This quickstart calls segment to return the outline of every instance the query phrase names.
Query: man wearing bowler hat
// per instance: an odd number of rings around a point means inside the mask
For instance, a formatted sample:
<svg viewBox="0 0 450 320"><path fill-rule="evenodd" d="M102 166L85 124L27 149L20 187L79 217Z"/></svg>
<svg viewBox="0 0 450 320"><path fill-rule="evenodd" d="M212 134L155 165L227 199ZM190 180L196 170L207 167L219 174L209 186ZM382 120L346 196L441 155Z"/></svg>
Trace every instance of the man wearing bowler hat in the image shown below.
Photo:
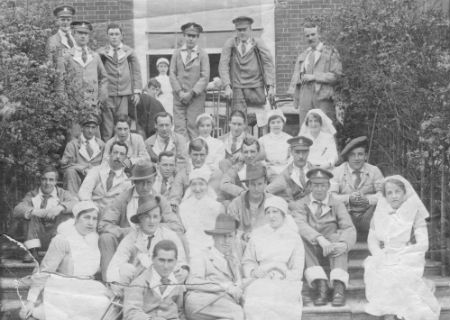
<svg viewBox="0 0 450 320"><path fill-rule="evenodd" d="M66 146L61 162L62 166L65 170L63 180L65 189L77 195L82 182L87 174L92 168L101 164L102 159L102 155L105 145L103 141L94 136L98 129L99 122L98 117L94 114L89 114L81 121L82 129L82 134L77 138L72 139Z"/></svg>
<svg viewBox="0 0 450 320"><path fill-rule="evenodd" d="M52 11L56 19L56 23L58 27L58 31L54 34L48 38L46 46L46 52L49 62L52 62L56 67L57 60L61 57L70 49L74 47L75 41L71 33L71 25L73 17L76 11L73 6L67 5L62 5L57 7Z"/></svg>
<svg viewBox="0 0 450 320"><path fill-rule="evenodd" d="M183 33L184 42L183 46L175 51L171 59L169 76L171 85L173 89L174 100L173 113L175 128L175 132L187 137L191 140L198 136L196 129L196 118L205 111L206 88L209 81L210 73L209 57L207 53L197 45L200 34L203 30L202 26L194 22L190 22L180 26Z"/></svg>
<svg viewBox="0 0 450 320"><path fill-rule="evenodd" d="M335 198L341 201L346 205L349 212L358 231L358 237L365 240L370 227L370 222L379 197L381 194L381 184L383 179L383 175L378 167L367 163L367 158L368 144L367 137L361 136L350 141L341 152L341 158L346 161L334 169L333 173L334 177L331 181L331 186L330 191L334 193Z"/></svg>
<svg viewBox="0 0 450 320"><path fill-rule="evenodd" d="M219 214L216 219L215 228L212 230L206 230L205 233L213 237L214 246L206 249L199 255L192 259L190 274L186 282L187 292L185 300L185 311L187 319L192 320L216 320L223 319L244 320L244 314L240 302L243 293L242 284L242 279L240 262L233 250L238 223L232 216L224 214Z"/></svg>
<svg viewBox="0 0 450 320"><path fill-rule="evenodd" d="M228 99L232 99L232 110L238 109L247 113L247 107L261 107L265 105L266 99L266 89L269 100L272 100L274 95L274 64L272 56L269 50L262 39L254 38L252 34L252 29L253 19L245 16L239 16L232 21L235 26L236 32L236 36L231 38L226 41L222 50L219 66L219 73L225 89L225 93Z"/></svg>
<svg viewBox="0 0 450 320"><path fill-rule="evenodd" d="M131 222L131 217L135 215L137 211L139 203L139 199L143 197L153 197L160 196L153 191L153 185L157 174L155 166L149 161L144 160L139 162L133 167L130 178L132 185L117 196L117 198L105 209L104 213L99 222L98 230L100 235L99 242L99 246L102 254L101 259L101 266L103 279L106 280L106 274L107 268L120 242L136 225ZM160 197L159 203L159 207L161 211L161 222L174 231L179 233L183 233L183 228L178 216L174 214L168 202L164 197Z"/></svg>
<svg viewBox="0 0 450 320"><path fill-rule="evenodd" d="M290 146L290 153L294 163L289 164L287 168L282 171L267 187L266 191L272 194L280 196L289 202L299 200L306 195L309 191L306 174L313 167L307 160L309 153L310 146L313 144L312 140L303 136L298 136L293 138L292 138L287 141Z"/></svg>
<svg viewBox="0 0 450 320"><path fill-rule="evenodd" d="M330 264L330 274L329 281L333 288L332 306L341 306L345 304L345 289L348 285L349 280L348 267L348 253L356 241L356 231L351 219L343 203L333 197L329 192L330 184L329 180L334 176L326 169L314 168L307 173L311 189L310 194L291 204L291 212L297 224L300 234L304 240L306 269L305 278L309 286L317 291L313 301L315 305L325 305L328 301L328 278L323 268L324 264Z"/></svg>

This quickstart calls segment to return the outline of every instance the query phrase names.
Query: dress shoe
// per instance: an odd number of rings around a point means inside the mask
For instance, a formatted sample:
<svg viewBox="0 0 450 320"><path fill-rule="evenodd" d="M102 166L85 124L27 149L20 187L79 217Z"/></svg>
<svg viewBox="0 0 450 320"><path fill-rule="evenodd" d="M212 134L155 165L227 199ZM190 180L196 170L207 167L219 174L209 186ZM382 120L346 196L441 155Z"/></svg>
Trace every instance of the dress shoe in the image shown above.
<svg viewBox="0 0 450 320"><path fill-rule="evenodd" d="M328 300L328 292L329 288L328 287L327 280L319 279L314 281L314 285L317 290L317 296L315 300L314 301L314 305L318 306L322 306L327 304Z"/></svg>
<svg viewBox="0 0 450 320"><path fill-rule="evenodd" d="M334 280L336 281L333 281L333 291L332 302L332 306L344 306L345 304L346 299L345 298L345 287L344 283L338 280Z"/></svg>

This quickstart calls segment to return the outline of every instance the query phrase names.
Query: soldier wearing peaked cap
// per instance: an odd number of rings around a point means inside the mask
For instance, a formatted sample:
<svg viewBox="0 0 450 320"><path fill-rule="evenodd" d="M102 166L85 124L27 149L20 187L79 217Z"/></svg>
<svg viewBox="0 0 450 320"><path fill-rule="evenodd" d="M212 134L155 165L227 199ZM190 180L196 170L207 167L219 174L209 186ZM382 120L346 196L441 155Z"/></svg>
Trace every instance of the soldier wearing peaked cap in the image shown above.
<svg viewBox="0 0 450 320"><path fill-rule="evenodd" d="M46 52L48 61L52 63L55 67L57 62L58 58L62 57L67 51L69 49L73 47L75 43L75 41L71 33L71 23L76 11L72 6L68 5L62 5L57 7L52 11L56 19L56 23L58 27L58 31L54 34L48 38L46 46Z"/></svg>
<svg viewBox="0 0 450 320"><path fill-rule="evenodd" d="M200 25L194 22L185 23L181 28L183 35L184 43L181 48L176 49L171 59L169 76L174 95L173 110L175 132L184 136L189 136L190 140L195 139L198 135L196 131L196 118L205 111L206 88L209 81L210 73L209 57L207 53L198 46L198 40L203 29Z"/></svg>
<svg viewBox="0 0 450 320"><path fill-rule="evenodd" d="M312 165L307 160L309 153L309 149L312 144L312 140L303 136L298 136L287 140L290 147L290 153L294 161L284 169L279 176L276 177L267 187L267 192L280 196L289 202L301 199L304 196L310 191L307 183L308 179L305 173L312 169Z"/></svg>
<svg viewBox="0 0 450 320"><path fill-rule="evenodd" d="M328 301L328 278L333 288L332 306L341 306L345 304L345 289L348 285L349 278L348 269L348 253L356 241L356 231L348 212L343 203L334 198L329 192L330 180L333 176L331 172L320 168L314 168L307 173L311 189L311 193L299 200L291 203L291 211L300 233L304 241L306 264L305 277L309 286L315 290L314 305L325 305ZM329 264L331 270L329 279L324 270L323 266Z"/></svg>

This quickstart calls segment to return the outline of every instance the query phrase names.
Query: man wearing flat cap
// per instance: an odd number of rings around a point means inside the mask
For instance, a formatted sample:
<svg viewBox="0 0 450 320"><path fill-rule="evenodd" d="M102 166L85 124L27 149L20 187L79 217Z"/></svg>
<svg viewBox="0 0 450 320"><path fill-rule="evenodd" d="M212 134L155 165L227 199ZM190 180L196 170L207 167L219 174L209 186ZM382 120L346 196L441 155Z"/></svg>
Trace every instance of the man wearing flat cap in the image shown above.
<svg viewBox="0 0 450 320"><path fill-rule="evenodd" d="M81 123L82 127L82 134L77 138L72 139L66 146L61 162L64 173L63 181L64 185L64 188L76 195L78 192L82 182L90 169L101 164L105 143L100 139L94 136L98 129L99 121L98 117L94 114L90 114L85 116Z"/></svg>
<svg viewBox="0 0 450 320"><path fill-rule="evenodd" d="M311 109L317 108L322 110L331 120L336 121L336 113L333 99L334 97L334 88L339 79L342 74L342 66L339 54L334 47L324 44L320 39L319 31L317 26L304 27L305 36L309 46L304 52L300 53L295 62L295 67L289 88L287 92L293 96L294 100L294 107L299 109L299 117L300 123L304 122L307 112Z"/></svg>
<svg viewBox="0 0 450 320"><path fill-rule="evenodd" d="M159 197L159 206L161 213L161 222L174 231L180 233L184 231L178 216L173 213L171 208L166 199L153 191L153 185L157 174L155 166L149 161L140 161L132 168L130 179L133 184L121 192L104 211L104 215L100 218L98 229L100 235L99 244L102 253L101 260L101 267L103 279L106 280L106 274L108 266L120 242L136 225L131 221L131 217L135 216L139 205L139 198Z"/></svg>
<svg viewBox="0 0 450 320"><path fill-rule="evenodd" d="M190 274L186 282L187 292L185 300L185 308L186 318L190 320L218 320L223 319L244 320L244 314L240 302L243 293L241 267L240 262L233 250L238 223L232 216L221 213L217 216L214 230L206 230L205 233L213 238L214 246L207 248L200 254L195 256L192 260L190 265L191 269Z"/></svg>
<svg viewBox="0 0 450 320"><path fill-rule="evenodd" d="M183 34L184 42L183 46L175 51L171 59L169 75L174 97L173 113L175 129L175 132L187 137L191 140L197 137L196 126L196 118L205 111L206 88L209 81L210 73L209 57L207 53L196 44L203 29L198 23L191 22L184 24L181 28Z"/></svg>
<svg viewBox="0 0 450 320"><path fill-rule="evenodd" d="M102 112L101 134L104 141L110 140L114 133L114 125L118 117L129 114L129 108L134 108L139 102L142 91L142 80L139 62L136 54L133 49L123 43L123 34L122 27L116 23L112 23L107 26L106 34L107 33L109 44L97 50L103 62L108 78L108 97Z"/></svg>
<svg viewBox="0 0 450 320"><path fill-rule="evenodd" d="M100 116L100 105L106 101L107 95L107 75L100 57L97 53L88 48L89 37L93 29L91 23L84 21L76 21L71 23L75 43L74 47L67 51L65 55L58 61L57 68L58 75L56 85L56 91L66 99L74 101L79 109L87 107ZM79 127L74 127L71 130L71 136L79 136Z"/></svg>
<svg viewBox="0 0 450 320"><path fill-rule="evenodd" d="M253 19L249 17L241 16L236 18L232 21L235 26L236 32L236 36L227 40L222 50L219 65L219 72L225 91L226 96L232 100L232 110L239 109L247 113L247 107L261 107L265 105L266 101L266 89L269 100L272 100L274 95L274 81L275 75L273 58L269 50L262 39L252 37L252 27Z"/></svg>
<svg viewBox="0 0 450 320"><path fill-rule="evenodd" d="M343 306L345 302L345 289L348 285L349 278L348 269L348 253L356 241L356 230L344 204L329 194L330 180L333 176L329 171L319 168L314 168L307 173L311 189L310 194L291 204L291 212L297 224L300 236L304 239L306 265L305 278L310 288L315 289L316 294L313 300L315 305L325 305L328 301L328 282L333 286L332 306ZM329 279L322 267L329 264L331 270Z"/></svg>
<svg viewBox="0 0 450 320"><path fill-rule="evenodd" d="M366 136L362 136L349 141L341 153L341 158L346 161L334 169L333 173L334 177L331 181L331 186L330 191L335 194L335 198L341 201L346 205L349 212L358 231L358 237L365 240L370 227L370 222L379 197L381 196L381 184L383 179L383 175L378 167L367 163L368 152L368 140Z"/></svg>
<svg viewBox="0 0 450 320"><path fill-rule="evenodd" d="M312 140L303 136L299 136L291 138L287 141L290 146L290 153L294 163L289 164L287 168L282 171L267 187L266 192L283 197L288 202L299 200L309 192L308 181L306 174L313 167L307 160L309 153L310 146L313 144Z"/></svg>
<svg viewBox="0 0 450 320"><path fill-rule="evenodd" d="M58 27L58 31L54 34L48 38L46 46L46 52L48 61L52 63L56 67L57 60L61 57L70 49L74 47L75 41L71 33L71 23L76 11L72 6L68 5L62 5L57 7L52 11L56 19L56 23Z"/></svg>

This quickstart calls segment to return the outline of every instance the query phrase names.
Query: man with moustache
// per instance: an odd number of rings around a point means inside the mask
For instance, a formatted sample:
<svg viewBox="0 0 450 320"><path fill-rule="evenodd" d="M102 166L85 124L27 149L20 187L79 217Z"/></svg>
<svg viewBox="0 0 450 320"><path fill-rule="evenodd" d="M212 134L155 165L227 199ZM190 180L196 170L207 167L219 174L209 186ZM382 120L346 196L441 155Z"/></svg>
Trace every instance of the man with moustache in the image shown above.
<svg viewBox="0 0 450 320"><path fill-rule="evenodd" d="M63 57L66 52L70 49L74 47L75 41L71 33L71 25L73 17L76 11L72 6L68 5L63 5L56 7L53 11L53 13L56 18L56 23L58 27L58 31L54 34L48 38L46 46L46 52L48 61L52 63L55 67L59 58Z"/></svg>
<svg viewBox="0 0 450 320"><path fill-rule="evenodd" d="M336 113L333 99L335 86L342 74L342 66L339 54L335 48L323 43L320 39L319 31L317 26L305 27L304 31L309 47L299 55L295 63L294 71L289 88L287 93L292 95L294 99L294 107L299 109L299 123L303 123L307 113L310 109L317 108L322 110L331 120L336 121Z"/></svg>

